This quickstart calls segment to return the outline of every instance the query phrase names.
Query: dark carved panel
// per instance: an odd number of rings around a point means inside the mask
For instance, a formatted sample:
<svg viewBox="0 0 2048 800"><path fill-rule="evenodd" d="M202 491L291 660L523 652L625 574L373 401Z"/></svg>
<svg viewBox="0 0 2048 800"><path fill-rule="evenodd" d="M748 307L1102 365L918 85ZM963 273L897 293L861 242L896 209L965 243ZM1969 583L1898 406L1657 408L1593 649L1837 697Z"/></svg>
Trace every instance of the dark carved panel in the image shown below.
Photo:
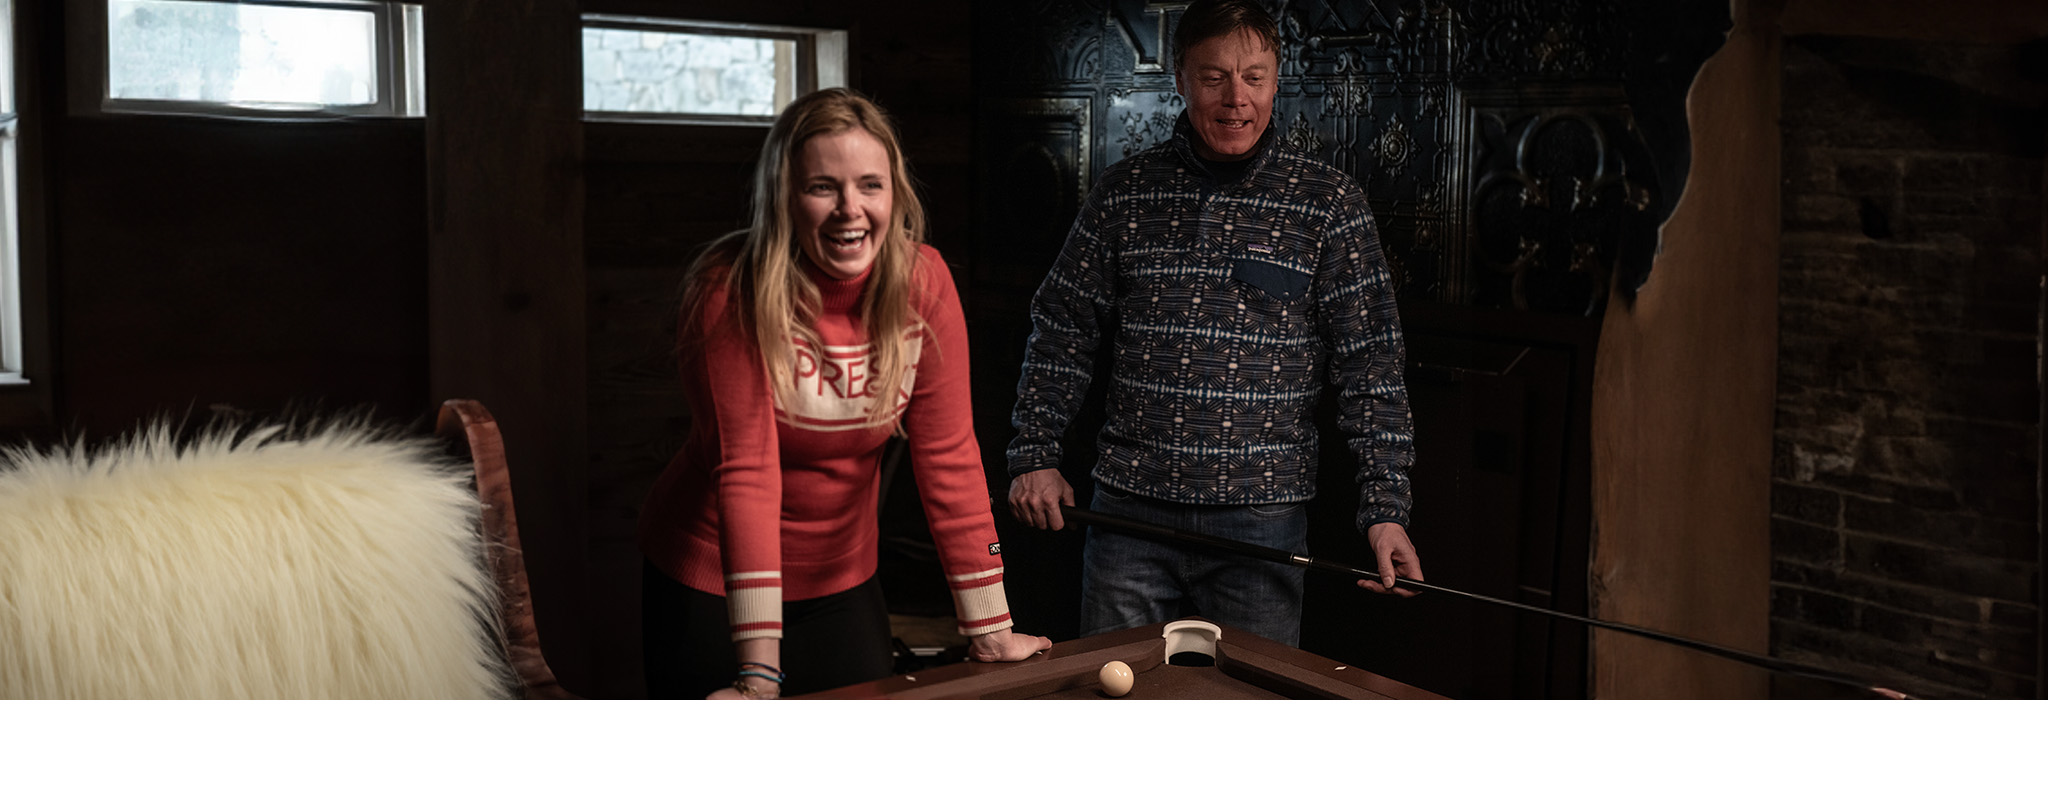
<svg viewBox="0 0 2048 800"><path fill-rule="evenodd" d="M1620 3L1609 0L1480 0L1460 4L1457 62L1461 78L1487 77L1592 78L1617 79L1621 74L1626 51L1627 33L1621 25Z"/></svg>
<svg viewBox="0 0 2048 800"><path fill-rule="evenodd" d="M1110 120L1107 126L1106 155L1112 162L1126 158L1170 138L1176 119L1185 106L1182 98L1170 89L1146 88L1132 88L1112 91L1106 96Z"/></svg>
<svg viewBox="0 0 2048 800"><path fill-rule="evenodd" d="M1650 211L1655 175L1631 126L1628 106L1619 95L1558 86L1547 90L1518 89L1459 93L1465 109L1470 194L1465 219L1468 270L1442 295L1462 304L1593 316L1624 256L1656 229Z"/></svg>

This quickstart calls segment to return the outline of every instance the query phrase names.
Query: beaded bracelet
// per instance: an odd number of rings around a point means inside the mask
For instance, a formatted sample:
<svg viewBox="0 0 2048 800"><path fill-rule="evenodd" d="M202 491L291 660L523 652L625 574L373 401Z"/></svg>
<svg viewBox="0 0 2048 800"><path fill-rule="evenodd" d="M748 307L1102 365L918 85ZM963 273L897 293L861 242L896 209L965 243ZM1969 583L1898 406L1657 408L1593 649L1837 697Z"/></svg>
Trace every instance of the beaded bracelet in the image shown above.
<svg viewBox="0 0 2048 800"><path fill-rule="evenodd" d="M779 684L783 682L787 674L782 670L773 666L758 662L741 662L737 665L743 670L750 667L757 667L775 674L771 676L752 673L771 680ZM750 674L744 671L740 674Z"/></svg>

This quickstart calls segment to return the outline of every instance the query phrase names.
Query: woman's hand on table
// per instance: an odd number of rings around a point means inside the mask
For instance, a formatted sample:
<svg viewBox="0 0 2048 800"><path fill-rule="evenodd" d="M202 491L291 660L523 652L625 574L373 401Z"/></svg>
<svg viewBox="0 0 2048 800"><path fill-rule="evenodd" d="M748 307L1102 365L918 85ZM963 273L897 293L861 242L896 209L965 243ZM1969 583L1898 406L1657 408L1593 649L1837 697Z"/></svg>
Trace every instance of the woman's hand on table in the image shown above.
<svg viewBox="0 0 2048 800"><path fill-rule="evenodd" d="M748 678L741 678L754 687L755 693L751 696L742 692L736 687L727 687L719 689L707 696L706 700L776 699L780 697L780 688L771 682Z"/></svg>
<svg viewBox="0 0 2048 800"><path fill-rule="evenodd" d="M1020 661L1051 647L1051 641L1046 637L1015 633L1012 628L971 637L968 652L970 659L985 662L999 662Z"/></svg>
<svg viewBox="0 0 2048 800"><path fill-rule="evenodd" d="M710 700L745 699L775 699L781 695L779 682L765 677L770 674L780 677L780 638L749 638L735 643L735 654L740 672L749 674L736 674L734 685L719 689L706 696ZM741 690L743 683L747 691Z"/></svg>
<svg viewBox="0 0 2048 800"><path fill-rule="evenodd" d="M705 699L710 700L739 700L750 699L733 688L727 687L715 691L707 696Z"/></svg>

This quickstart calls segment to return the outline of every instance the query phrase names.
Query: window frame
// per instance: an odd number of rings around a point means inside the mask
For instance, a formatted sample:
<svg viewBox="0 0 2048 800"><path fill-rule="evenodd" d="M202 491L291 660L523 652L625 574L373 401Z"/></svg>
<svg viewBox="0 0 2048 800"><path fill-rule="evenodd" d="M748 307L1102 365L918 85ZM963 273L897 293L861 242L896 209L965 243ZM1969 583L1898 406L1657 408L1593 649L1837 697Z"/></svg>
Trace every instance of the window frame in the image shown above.
<svg viewBox="0 0 2048 800"><path fill-rule="evenodd" d="M39 60L51 47L36 34L47 29L48 15L54 10L49 3L0 0L0 40L5 40L14 150L12 208L4 210L14 236L12 244L13 263L0 269L13 275L14 328L1 336L11 337L20 359L0 384L0 436L41 436L54 432L54 337L50 319L47 253L43 230L46 223L45 175L42 162L50 113L44 92L49 77Z"/></svg>
<svg viewBox="0 0 2048 800"><path fill-rule="evenodd" d="M371 118L415 118L425 116L424 58L423 49L424 0L183 0L210 4L363 11L373 14L378 55L375 64L380 97L375 103L310 107L273 104L118 98L111 97L108 0L67 0L69 18L78 21L67 25L70 56L71 112L79 116L169 115L268 120Z"/></svg>
<svg viewBox="0 0 2048 800"><path fill-rule="evenodd" d="M0 385L27 383L26 343L25 337L22 264L20 242L21 215L19 115L15 110L0 110Z"/></svg>
<svg viewBox="0 0 2048 800"><path fill-rule="evenodd" d="M24 93L18 81L22 72L16 44L18 22L14 0L0 0L0 387L29 385L28 328L23 316L29 307L24 296L27 280L20 242L22 219L20 173L22 165L20 141L21 127L20 106Z"/></svg>
<svg viewBox="0 0 2048 800"><path fill-rule="evenodd" d="M812 27L684 19L638 15L586 13L580 16L578 38L591 29L621 30L794 41L796 48L794 70L797 84L791 97L800 97L817 89L847 86L847 31ZM587 95L583 100L582 120L590 122L768 127L781 111L768 115L696 114L664 112L627 112L590 110ZM583 83L579 58L579 85Z"/></svg>

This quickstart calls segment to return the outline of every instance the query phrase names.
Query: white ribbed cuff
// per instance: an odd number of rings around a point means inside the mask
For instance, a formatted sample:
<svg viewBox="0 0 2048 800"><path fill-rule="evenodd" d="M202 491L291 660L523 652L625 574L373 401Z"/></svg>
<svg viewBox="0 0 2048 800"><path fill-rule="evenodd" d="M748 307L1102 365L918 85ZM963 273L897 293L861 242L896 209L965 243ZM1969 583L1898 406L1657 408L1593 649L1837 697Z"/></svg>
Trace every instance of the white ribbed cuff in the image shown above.
<svg viewBox="0 0 2048 800"><path fill-rule="evenodd" d="M1002 583L998 581L987 585L963 589L956 588L953 592L960 633L969 636L980 635L1010 628L1013 624Z"/></svg>
<svg viewBox="0 0 2048 800"><path fill-rule="evenodd" d="M755 638L780 638L782 634L782 588L779 584L779 573L750 573L745 576L728 576L727 600L733 640ZM779 585L734 587L743 580L748 581L774 580Z"/></svg>

